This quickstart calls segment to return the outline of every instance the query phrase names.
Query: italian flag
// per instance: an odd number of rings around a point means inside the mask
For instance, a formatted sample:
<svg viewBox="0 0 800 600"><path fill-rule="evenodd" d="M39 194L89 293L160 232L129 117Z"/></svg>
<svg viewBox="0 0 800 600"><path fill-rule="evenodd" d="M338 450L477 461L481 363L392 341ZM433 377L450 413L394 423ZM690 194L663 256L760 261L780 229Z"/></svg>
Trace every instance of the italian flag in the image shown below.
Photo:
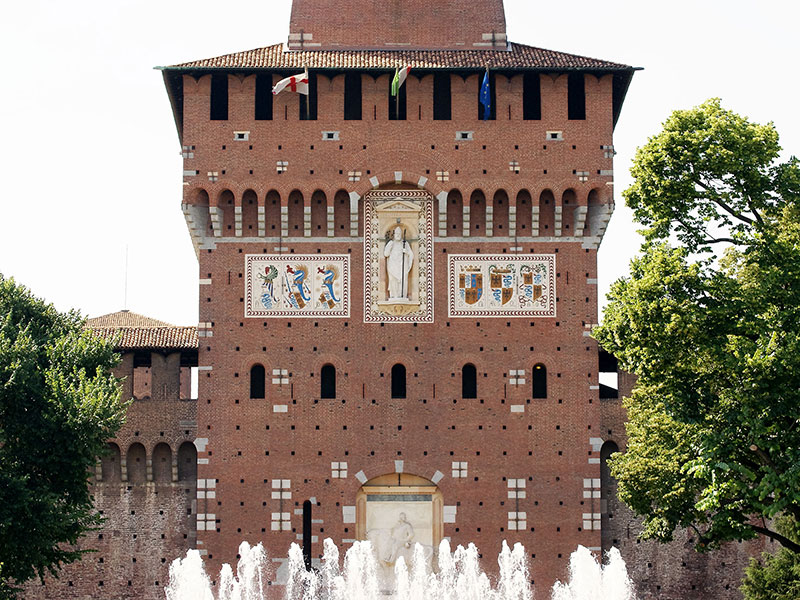
<svg viewBox="0 0 800 600"><path fill-rule="evenodd" d="M304 73L282 79L273 87L272 92L274 96L287 88L291 91L302 94L307 95L309 94L309 83L307 70Z"/></svg>
<svg viewBox="0 0 800 600"><path fill-rule="evenodd" d="M405 81L411 69L410 65L402 68L396 69L395 73L391 88L391 96L397 96L401 87Z"/></svg>

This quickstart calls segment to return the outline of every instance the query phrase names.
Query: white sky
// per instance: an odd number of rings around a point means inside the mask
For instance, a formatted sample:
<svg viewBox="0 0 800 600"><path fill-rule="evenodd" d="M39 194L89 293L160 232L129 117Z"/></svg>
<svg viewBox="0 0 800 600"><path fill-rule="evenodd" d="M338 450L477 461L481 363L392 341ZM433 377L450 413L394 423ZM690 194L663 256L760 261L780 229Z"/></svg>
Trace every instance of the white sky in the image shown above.
<svg viewBox="0 0 800 600"><path fill-rule="evenodd" d="M61 309L75 308L92 317L123 308L125 248L129 246L128 309L178 324L197 323L197 264L180 208L182 174L180 148L161 74L152 68L286 41L290 0L212 2L208 0L27 0L6 2L0 26L2 81L0 85L0 272L13 277ZM676 0L661 3L629 0L553 2L506 0L507 30L512 41L645 67L635 75L615 134L617 207L600 254L600 290L603 295L612 281L625 274L640 241L619 193L630 183L628 171L634 149L657 131L671 109L691 107L714 95L722 97L724 105L758 122L775 121L787 155L799 153L798 75L800 3L795 0Z"/></svg>

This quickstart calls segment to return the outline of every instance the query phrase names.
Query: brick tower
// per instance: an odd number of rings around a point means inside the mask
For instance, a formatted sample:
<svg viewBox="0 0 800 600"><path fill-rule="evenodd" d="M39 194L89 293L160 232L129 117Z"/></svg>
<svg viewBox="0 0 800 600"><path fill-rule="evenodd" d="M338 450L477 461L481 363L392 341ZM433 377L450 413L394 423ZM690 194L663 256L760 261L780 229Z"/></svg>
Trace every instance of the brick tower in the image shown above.
<svg viewBox="0 0 800 600"><path fill-rule="evenodd" d="M433 554L443 537L455 544L477 543L491 573L502 539L526 545L536 586L548 588L578 544L601 548L600 448L604 442L599 404L598 349L588 332L597 320L597 250L612 211L613 129L634 70L629 66L506 42L503 2L374 2L294 0L287 48L279 45L163 68L184 154L184 211L199 263L199 350L197 542L213 573L235 558L240 541L263 542L272 558L284 557L291 542L302 543L308 561L318 561L325 536L345 548L356 539L372 539L387 570L402 552L396 539L398 522ZM275 82L308 69L310 94L270 93ZM396 67L412 67L398 97L389 92ZM487 72L492 100L487 120L478 98Z"/></svg>

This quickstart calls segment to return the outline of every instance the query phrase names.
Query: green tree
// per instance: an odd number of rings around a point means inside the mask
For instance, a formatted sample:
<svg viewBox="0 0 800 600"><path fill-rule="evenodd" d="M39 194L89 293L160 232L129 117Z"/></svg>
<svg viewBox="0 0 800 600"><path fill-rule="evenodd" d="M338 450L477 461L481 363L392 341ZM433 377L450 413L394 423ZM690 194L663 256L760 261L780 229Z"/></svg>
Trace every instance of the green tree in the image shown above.
<svg viewBox="0 0 800 600"><path fill-rule="evenodd" d="M800 597L800 554L782 547L774 556L764 552L760 560L752 558L741 588L745 600L795 600ZM800 543L800 529L796 521L790 518L783 518L775 525L782 534Z"/></svg>
<svg viewBox="0 0 800 600"><path fill-rule="evenodd" d="M616 282L610 291L602 325L594 333L601 345L619 358L621 367L637 375L637 386L626 404L629 413L628 450L610 461L622 500L644 518L643 536L669 542L676 527L693 528L700 549L715 548L722 542L766 535L794 553L800 552L798 541L774 528L773 520L784 514L800 520L800 173L796 159L780 163L778 136L772 124L758 125L721 107L717 98L690 110L677 111L665 122L663 130L638 150L632 170L634 182L624 195L638 222L645 226L642 254L632 261L630 277Z"/></svg>
<svg viewBox="0 0 800 600"><path fill-rule="evenodd" d="M119 361L111 345L83 329L83 320L77 312L60 313L52 306L34 297L24 288L0 275L0 566L0 596L13 598L19 584L48 572L56 574L61 565L78 559L82 553L74 547L82 535L99 524L100 520L94 509L88 485L89 472L123 421L126 407L120 400L119 385L110 370Z"/></svg>

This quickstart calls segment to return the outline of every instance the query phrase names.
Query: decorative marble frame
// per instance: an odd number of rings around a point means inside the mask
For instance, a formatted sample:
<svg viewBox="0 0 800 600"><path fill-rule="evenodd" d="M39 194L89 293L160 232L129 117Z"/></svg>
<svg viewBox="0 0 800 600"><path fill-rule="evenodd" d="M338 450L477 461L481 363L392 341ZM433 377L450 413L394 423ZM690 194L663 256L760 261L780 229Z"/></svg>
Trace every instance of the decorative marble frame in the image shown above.
<svg viewBox="0 0 800 600"><path fill-rule="evenodd" d="M371 190L364 196L364 323L434 323L433 298L433 197L426 190ZM406 314L392 314L393 307L379 306L379 302L386 304L381 291L381 264L385 242L379 223L377 208L393 201L418 204L420 208L417 226L419 237L417 244L418 292L419 309L407 313L408 307L396 306L396 312Z"/></svg>
<svg viewBox="0 0 800 600"><path fill-rule="evenodd" d="M317 254L306 255L298 254L247 254L245 258L245 297L244 318L350 318L350 258L348 254L339 255L331 254L327 255ZM296 271L298 266L305 267L309 277L308 295L310 299L304 307L292 306L287 293L288 286L285 278L281 280L280 290L272 294L272 299L279 301L279 306L272 308L266 308L260 299L267 288L267 284L256 279L258 273L263 272L268 266L274 266L277 271L277 277L286 276L286 266ZM323 282L325 275L317 270L327 266L332 266L339 270L335 280L330 289ZM326 308L322 303L323 297L332 288L335 298L338 293L339 299L332 308Z"/></svg>
<svg viewBox="0 0 800 600"><path fill-rule="evenodd" d="M509 254L489 255L480 254L466 255L453 254L448 256L448 318L468 317L495 318L525 317L542 318L556 318L555 254L507 255ZM462 267L472 267L475 273L483 278L485 289L473 306L465 306L460 294L459 273ZM496 265L510 268L511 272L508 276L512 278L510 288L513 292L513 297L508 300L507 304L497 305L502 301L493 296L489 290L495 290L491 286L490 268ZM521 306L519 300L520 288L524 285L531 285L520 281L520 270L526 267L531 268L533 278L533 271L545 271L541 283L541 296L528 301L530 306ZM495 289L502 295L502 286Z"/></svg>

